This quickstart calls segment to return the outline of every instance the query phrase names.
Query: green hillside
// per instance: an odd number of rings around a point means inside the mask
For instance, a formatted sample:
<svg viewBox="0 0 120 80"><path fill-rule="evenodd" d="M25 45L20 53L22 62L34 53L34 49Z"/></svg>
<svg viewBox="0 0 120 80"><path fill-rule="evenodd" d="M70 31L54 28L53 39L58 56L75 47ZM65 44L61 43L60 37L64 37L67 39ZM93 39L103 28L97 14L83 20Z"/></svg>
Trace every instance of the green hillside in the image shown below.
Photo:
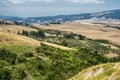
<svg viewBox="0 0 120 80"><path fill-rule="evenodd" d="M23 30L19 33L13 33L11 31L7 32L0 31L0 80L66 80L70 79L77 80L102 80L103 78L106 80L108 76L109 77L113 75L112 73L114 73L118 75L120 75L116 73L120 71L118 70L119 64L113 62L119 62L120 60L120 50L119 46L112 44L108 41L104 40L93 40L86 37L82 35L75 34L70 32L61 31L53 30L45 30L34 27L31 27L30 31L24 30L24 27L21 26ZM83 76L87 74L87 73L91 75L93 77L87 77ZM90 68L88 67L95 66L95 68ZM117 77L115 79L119 80L119 77L115 76ZM37 29L33 32L32 29ZM74 75L78 74L77 77ZM114 66L116 67L114 69L113 65ZM110 57L108 56L106 55L110 55ZM100 68L99 66L95 65L100 65ZM12 31L14 32L13 28ZM114 46L115 48L112 47ZM18 31L19 32L19 28Z"/></svg>
<svg viewBox="0 0 120 80"><path fill-rule="evenodd" d="M120 80L120 63L106 63L108 64L103 64L96 66L88 68L82 71L72 78L68 80Z"/></svg>

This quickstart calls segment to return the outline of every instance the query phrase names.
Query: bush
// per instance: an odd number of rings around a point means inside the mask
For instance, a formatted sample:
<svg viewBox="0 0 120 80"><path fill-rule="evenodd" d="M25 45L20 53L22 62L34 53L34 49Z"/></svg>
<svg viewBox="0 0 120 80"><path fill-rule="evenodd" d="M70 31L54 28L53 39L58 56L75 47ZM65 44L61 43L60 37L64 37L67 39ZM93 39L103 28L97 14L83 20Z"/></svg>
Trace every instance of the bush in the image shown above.
<svg viewBox="0 0 120 80"><path fill-rule="evenodd" d="M1 69L0 70L0 80L12 80L11 77L12 79L11 71L9 69L5 68Z"/></svg>
<svg viewBox="0 0 120 80"><path fill-rule="evenodd" d="M23 29L22 34L23 35L28 36L29 34L29 32L28 31L24 31Z"/></svg>
<svg viewBox="0 0 120 80"><path fill-rule="evenodd" d="M68 46L68 44L66 40L65 39L61 41L63 42L61 44L65 46Z"/></svg>
<svg viewBox="0 0 120 80"><path fill-rule="evenodd" d="M38 32L38 37L45 37L44 31L40 30Z"/></svg>
<svg viewBox="0 0 120 80"><path fill-rule="evenodd" d="M94 41L102 43L111 43L107 40L103 40L98 39L94 40Z"/></svg>
<svg viewBox="0 0 120 80"><path fill-rule="evenodd" d="M15 77L16 79L23 80L27 75L25 71L20 67L21 68L16 68L15 74L16 72Z"/></svg>
<svg viewBox="0 0 120 80"><path fill-rule="evenodd" d="M11 64L15 64L16 56L17 58L16 54L14 54L4 48L2 49L0 49L0 60L6 61L7 62Z"/></svg>
<svg viewBox="0 0 120 80"><path fill-rule="evenodd" d="M76 34L70 33L72 34L66 34L65 33L64 38L69 38L73 39Z"/></svg>
<svg viewBox="0 0 120 80"><path fill-rule="evenodd" d="M4 68L3 67L8 65L8 63L4 61L0 60L0 68Z"/></svg>
<svg viewBox="0 0 120 80"><path fill-rule="evenodd" d="M25 31L23 30L21 34L27 36L31 37L44 38L45 36L45 34L43 30L38 30L38 32L34 31L28 32L29 31Z"/></svg>
<svg viewBox="0 0 120 80"><path fill-rule="evenodd" d="M27 57L33 57L34 56L32 52L28 52L24 54L26 58Z"/></svg>
<svg viewBox="0 0 120 80"><path fill-rule="evenodd" d="M80 40L84 40L86 37L81 35L78 35Z"/></svg>
<svg viewBox="0 0 120 80"><path fill-rule="evenodd" d="M20 63L26 62L26 58L24 56L20 56L17 58L17 62Z"/></svg>

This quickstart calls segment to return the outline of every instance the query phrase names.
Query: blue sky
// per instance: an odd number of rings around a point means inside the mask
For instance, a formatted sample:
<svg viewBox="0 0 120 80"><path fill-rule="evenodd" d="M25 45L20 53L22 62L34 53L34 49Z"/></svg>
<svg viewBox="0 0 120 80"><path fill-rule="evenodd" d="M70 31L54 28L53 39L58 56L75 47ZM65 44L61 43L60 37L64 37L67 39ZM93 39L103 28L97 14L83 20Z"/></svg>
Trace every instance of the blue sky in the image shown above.
<svg viewBox="0 0 120 80"><path fill-rule="evenodd" d="M27 17L42 16L46 16L61 15L74 14L87 13L91 13L96 12L109 10L120 9L120 4L119 6L120 0L0 0L0 15L13 16Z"/></svg>

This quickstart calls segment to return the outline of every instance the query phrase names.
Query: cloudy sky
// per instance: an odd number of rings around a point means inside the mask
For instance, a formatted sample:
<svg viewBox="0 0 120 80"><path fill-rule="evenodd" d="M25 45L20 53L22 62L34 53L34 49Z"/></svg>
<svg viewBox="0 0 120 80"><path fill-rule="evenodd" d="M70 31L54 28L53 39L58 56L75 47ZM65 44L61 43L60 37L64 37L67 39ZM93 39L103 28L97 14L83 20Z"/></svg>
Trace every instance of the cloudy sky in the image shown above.
<svg viewBox="0 0 120 80"><path fill-rule="evenodd" d="M72 14L89 13L103 11L116 9L120 9L120 4L119 6L120 0L0 0L0 15L13 16L28 17L33 16L31 17L38 16L48 16L68 14Z"/></svg>

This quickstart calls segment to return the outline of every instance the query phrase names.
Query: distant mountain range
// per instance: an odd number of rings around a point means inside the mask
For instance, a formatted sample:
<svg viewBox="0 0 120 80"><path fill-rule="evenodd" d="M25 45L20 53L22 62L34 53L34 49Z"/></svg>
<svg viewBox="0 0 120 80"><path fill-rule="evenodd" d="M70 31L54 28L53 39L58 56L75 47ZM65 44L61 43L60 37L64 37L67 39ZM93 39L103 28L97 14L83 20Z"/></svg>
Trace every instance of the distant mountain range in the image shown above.
<svg viewBox="0 0 120 80"><path fill-rule="evenodd" d="M62 22L70 21L81 20L92 20L90 19L95 20L100 20L98 21L103 20L120 20L120 9L116 9L118 10L112 10L100 12L92 13L86 13L80 14L66 15L51 16L39 17L29 17L25 18L12 16L2 16L1 14L0 19L2 20L13 21L17 21L29 23L47 23Z"/></svg>

